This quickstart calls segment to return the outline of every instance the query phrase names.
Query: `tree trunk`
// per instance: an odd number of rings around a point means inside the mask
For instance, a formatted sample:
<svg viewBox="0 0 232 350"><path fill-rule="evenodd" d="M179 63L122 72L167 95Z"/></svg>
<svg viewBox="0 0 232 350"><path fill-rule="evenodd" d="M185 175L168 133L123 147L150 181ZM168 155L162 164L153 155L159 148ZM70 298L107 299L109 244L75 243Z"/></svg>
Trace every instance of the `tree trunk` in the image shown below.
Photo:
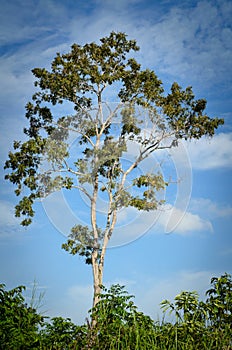
<svg viewBox="0 0 232 350"><path fill-rule="evenodd" d="M96 249L92 254L92 262L93 280L94 290L92 308L93 308L96 306L99 301L100 300L99 295L101 292L101 288L103 281L103 266L101 265L99 265L98 258L98 252ZM97 319L95 318L91 318L91 327L93 331L96 326L97 324ZM93 335L92 334L91 339L90 343L91 345L93 341L94 343L94 332Z"/></svg>
<svg viewBox="0 0 232 350"><path fill-rule="evenodd" d="M99 266L98 259L98 252L99 251L95 250L92 255L92 261L93 279L94 289L93 302L92 307L95 307L99 300L99 295L101 292L101 288L103 281L103 266Z"/></svg>

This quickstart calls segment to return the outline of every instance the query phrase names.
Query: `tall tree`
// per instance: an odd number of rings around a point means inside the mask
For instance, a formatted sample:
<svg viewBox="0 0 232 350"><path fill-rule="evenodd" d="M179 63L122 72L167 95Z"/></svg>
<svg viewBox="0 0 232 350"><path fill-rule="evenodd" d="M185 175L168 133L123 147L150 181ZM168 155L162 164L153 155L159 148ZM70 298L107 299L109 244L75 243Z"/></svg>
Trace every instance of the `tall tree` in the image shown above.
<svg viewBox="0 0 232 350"><path fill-rule="evenodd" d="M136 168L155 151L177 146L180 139L198 139L205 135L213 136L218 126L223 123L223 119L211 118L205 114L206 100L196 99L190 86L183 90L175 81L169 93L165 94L161 81L151 69L142 70L140 64L132 57L128 57L131 52L140 50L135 40L128 40L126 34L112 32L109 36L101 39L99 44L93 42L83 46L73 44L69 53L62 55L58 53L52 62L50 71L44 68L36 68L32 70L36 79L35 86L39 89L32 97L32 101L26 105L26 117L30 124L24 131L28 138L25 142L14 141L14 152L10 152L4 168L11 169L5 177L17 186L15 192L20 198L15 210L15 215L24 217L22 225L26 226L30 224L34 215L33 204L36 199L48 196L51 192L66 189L70 190L77 189L82 192L89 204L89 226L78 224L73 227L67 241L62 247L70 253L84 256L86 264L91 264L93 273L94 294L93 307L97 303L103 279L104 260L107 246L116 224L118 211L122 208L131 206L138 210L155 211L161 203L157 194L166 187L167 183L160 172L139 173ZM104 195L108 205L104 223L97 213L98 199L101 191ZM69 146L69 133L74 133L79 137L75 155L71 152ZM122 159L131 143L135 152L134 159L129 165ZM73 112L64 116L61 111L66 109ZM65 102L61 110L57 108ZM44 167L45 162L50 166ZM115 101L114 105L108 101Z"/></svg>

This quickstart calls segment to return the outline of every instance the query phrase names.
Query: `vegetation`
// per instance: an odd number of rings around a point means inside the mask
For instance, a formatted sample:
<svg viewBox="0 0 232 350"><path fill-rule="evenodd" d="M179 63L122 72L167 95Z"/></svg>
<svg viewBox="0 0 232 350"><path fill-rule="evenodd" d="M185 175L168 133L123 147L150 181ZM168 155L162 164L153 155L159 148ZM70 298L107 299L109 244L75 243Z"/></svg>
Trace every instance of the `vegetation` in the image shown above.
<svg viewBox="0 0 232 350"><path fill-rule="evenodd" d="M11 349L38 349L39 343L39 327L43 324L44 320L42 316L37 313L36 309L32 307L28 307L22 294L22 293L25 288L24 286L19 286L9 291L5 291L5 285L1 283L0 288L0 350Z"/></svg>
<svg viewBox="0 0 232 350"><path fill-rule="evenodd" d="M164 317L163 322L155 322L149 317L138 311L133 301L133 297L126 292L123 286L114 285L108 290L102 286L102 292L96 306L90 310L91 319L97 319L96 327L92 328L88 322L81 326L73 324L70 319L59 317L52 318L49 322L34 309L26 305L22 294L24 287L18 287L7 292L1 284L0 295L0 349L12 350L25 349L52 350L79 349L108 350L112 349L129 350L199 350L232 350L231 326L232 322L232 280L231 275L225 273L223 276L211 278L211 287L206 293L206 301L200 301L197 292L182 292L174 298L174 302L164 300L161 304L164 312L174 314L174 322L166 322Z"/></svg>
<svg viewBox="0 0 232 350"><path fill-rule="evenodd" d="M117 221L118 211L123 208L130 207L145 211L156 210L163 202L158 195L168 184L161 173L152 171L142 174L138 170L138 166L154 152L164 149L176 147L181 139L199 139L204 136L213 136L217 128L223 123L223 119L209 117L205 112L206 99L195 99L191 86L183 89L174 81L169 92L165 93L161 81L153 71L148 69L143 70L132 54L139 50L135 40L128 40L126 34L112 32L109 36L101 39L99 44L94 42L81 46L73 43L70 53L62 54L58 53L52 62L50 71L44 68L36 68L32 71L35 78L36 92L26 106L26 116L30 127L25 127L24 132L27 138L26 142L14 141L14 151L10 152L4 168L9 170L5 177L16 186L15 193L20 199L14 211L17 217L23 216L22 225L26 226L30 224L34 215L33 205L36 200L48 196L51 192L63 190L77 190L77 206L80 191L89 203L89 224L85 226L78 223L73 227L67 241L62 247L71 254L78 254L84 257L86 263L91 265L93 274L94 297L93 306L97 304L102 287L106 249L111 238ZM143 322L150 324L150 321L131 310L134 318L134 334L126 334L132 337L136 344L141 334L137 334L137 325ZM105 215L98 213L98 199L101 194L108 206ZM136 154L130 164L124 161L129 144ZM71 153L69 134L76 135L75 152Z"/></svg>

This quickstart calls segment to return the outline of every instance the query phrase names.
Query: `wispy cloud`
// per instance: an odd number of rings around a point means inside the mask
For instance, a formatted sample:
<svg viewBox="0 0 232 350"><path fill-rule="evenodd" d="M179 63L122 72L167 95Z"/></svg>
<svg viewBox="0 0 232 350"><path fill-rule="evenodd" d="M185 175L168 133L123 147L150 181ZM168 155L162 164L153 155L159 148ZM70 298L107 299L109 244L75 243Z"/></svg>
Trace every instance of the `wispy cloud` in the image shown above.
<svg viewBox="0 0 232 350"><path fill-rule="evenodd" d="M1 12L1 33L2 49L0 61L0 69L2 89L1 94L1 118L4 122L2 126L5 148L9 147L6 138L10 140L17 139L17 130L8 127L9 110L11 114L12 125L25 123L24 115L24 105L31 97L33 90L33 77L30 70L37 66L48 67L56 52L66 52L74 41L83 44L87 41L97 40L112 30L124 31L132 38L136 38L141 47L139 58L144 65L156 69L159 76L160 73L170 77L181 79L189 84L193 83L194 78L202 86L206 82L215 88L215 81L228 89L226 81L230 78L231 66L230 62L231 54L232 32L228 23L230 24L231 2L227 0L214 2L200 1L194 5L182 6L178 3L172 6L163 6L156 21L152 21L150 16L157 15L156 7L151 7L150 11L139 1L121 2L113 7L111 2L94 2L87 6L79 3L70 8L58 2L41 0L35 3L28 1L23 4L19 1L5 3ZM141 16L138 22L138 14L146 13L148 16ZM222 157L225 164L225 156Z"/></svg>
<svg viewBox="0 0 232 350"><path fill-rule="evenodd" d="M16 0L13 2L7 2L3 4L0 19L0 34L1 32L0 38L2 45L14 44L16 49L23 44L37 41L37 42L47 38L53 34L58 32L63 39L66 29L63 25L67 18L67 8L56 2L50 0L46 1L42 0L36 1L31 1L27 0L23 2ZM57 34L56 40L58 40L58 36ZM60 32L61 28L63 33Z"/></svg>
<svg viewBox="0 0 232 350"><path fill-rule="evenodd" d="M156 21L153 19L157 17L157 12L155 7L148 10L140 3L140 16L138 19L138 11L129 3L125 6L120 6L116 9L111 7L103 6L103 3L99 4L98 12L93 12L90 16L80 20L81 26L86 27L85 38L90 40L97 35L106 35L111 29L125 31L131 37L136 38L142 50L139 55L142 59L143 65L152 67L160 74L168 75L183 82L188 80L188 84L199 83L208 86L215 83L215 78L219 84L228 81L229 78L228 71L231 71L232 32L229 25L230 19L227 13L231 13L231 4L228 0L214 2L200 1L195 3L195 5L184 6L176 5L163 7L163 13L160 13ZM77 22L73 21L71 25L73 39L79 37L79 26ZM115 16L117 12L117 21L115 24ZM90 20L92 15L95 20Z"/></svg>
<svg viewBox="0 0 232 350"><path fill-rule="evenodd" d="M228 25L230 22L228 15L231 11L231 2L225 1L216 1L212 2L206 1L199 1L196 6L188 7L180 7L174 6L160 21L151 28L152 38L151 42L152 50L156 53L153 58L154 60L154 65L158 67L161 72L184 79L191 76L191 81L201 80L203 84L211 82L222 78L229 79L226 75L231 68L230 64L232 48L232 33L231 29Z"/></svg>
<svg viewBox="0 0 232 350"><path fill-rule="evenodd" d="M183 270L168 278L163 278L158 281L154 281L151 286L151 282L149 279L149 287L144 293L144 288L137 288L135 295L136 295L136 303L145 313L150 315L156 320L158 315L161 321L162 318L162 312L160 306L160 302L165 299L173 301L174 297L182 291L198 291L201 300L204 299L206 290L208 290L210 286L210 281L213 276L219 276L225 271L191 271ZM145 280L143 287L147 282Z"/></svg>
<svg viewBox="0 0 232 350"><path fill-rule="evenodd" d="M19 239L22 237L18 234L22 229L19 224L20 222L14 215L14 209L13 205L9 202L8 201L0 200L0 236L1 244L6 242L10 239L15 239L15 238Z"/></svg>
<svg viewBox="0 0 232 350"><path fill-rule="evenodd" d="M0 201L0 209L1 217L0 224L1 226L12 227L18 226L19 222L19 221L14 215L14 208L12 204L7 201L1 200Z"/></svg>
<svg viewBox="0 0 232 350"><path fill-rule="evenodd" d="M106 35L112 30L128 32L129 36L137 39L142 48L141 54L145 65L151 65L162 73L185 79L191 74L191 80L199 80L204 83L214 82L216 77L218 84L220 79L229 79L231 66L230 62L232 47L232 33L230 25L231 2L227 0L210 2L206 1L200 1L187 6L181 6L178 2L172 6L167 4L158 8L151 6L148 10L141 1L132 1L112 3L99 1L85 6L79 3L69 8L60 3L49 1L45 2L41 0L35 4L29 1L24 5L17 1L5 4L2 13L2 41L8 43L29 43L23 48L37 59L44 49L49 46L55 49L54 45L69 44L76 42L84 43L87 41L98 40L100 36ZM85 28L84 32L79 28ZM31 50L33 44L34 51Z"/></svg>
<svg viewBox="0 0 232 350"><path fill-rule="evenodd" d="M203 215L209 219L221 218L232 217L232 208L229 204L225 205L219 204L209 199L205 198L192 198L190 202L190 206L191 210L195 212L199 212L200 211L202 215Z"/></svg>

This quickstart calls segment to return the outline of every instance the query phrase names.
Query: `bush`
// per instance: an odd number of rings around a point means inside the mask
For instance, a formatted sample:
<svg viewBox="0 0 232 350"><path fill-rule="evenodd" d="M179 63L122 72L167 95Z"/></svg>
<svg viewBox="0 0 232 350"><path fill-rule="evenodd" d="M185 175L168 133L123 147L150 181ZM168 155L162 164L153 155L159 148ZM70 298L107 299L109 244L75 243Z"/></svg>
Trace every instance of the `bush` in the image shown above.
<svg viewBox="0 0 232 350"><path fill-rule="evenodd" d="M14 350L18 350L37 349L39 341L39 331L38 333L39 326L43 324L43 317L37 313L35 309L26 305L22 293L25 288L24 286L20 286L8 291L5 290L5 285L0 283L0 349L3 350L9 349Z"/></svg>
<svg viewBox="0 0 232 350"><path fill-rule="evenodd" d="M208 297L205 302L199 300L197 292L182 292L176 296L173 303L167 300L162 301L161 304L164 313L169 310L169 314L174 313L176 320L174 324L163 324L161 337L166 343L169 342L176 345L176 349L184 350L195 349L193 350L209 349L214 350L225 349L227 350L232 349L231 335L232 313L232 282L230 274L225 274L218 278L214 277L211 280L212 287L205 293Z"/></svg>
<svg viewBox="0 0 232 350"><path fill-rule="evenodd" d="M100 300L95 307L90 312L93 326L89 334L88 342L92 349L96 350L125 349L129 349L133 350L140 349L150 349L152 348L154 337L154 323L151 318L138 311L132 300L133 296L131 296L124 290L124 286L114 285L108 290L103 287L103 292L100 296Z"/></svg>
<svg viewBox="0 0 232 350"><path fill-rule="evenodd" d="M86 336L86 332L87 326L78 326L71 322L72 321L68 318L65 319L61 317L52 318L50 323L46 323L40 333L41 337L41 344L42 348L47 350L51 349L56 350L63 349L61 350L76 349L80 349L85 345L84 340Z"/></svg>

